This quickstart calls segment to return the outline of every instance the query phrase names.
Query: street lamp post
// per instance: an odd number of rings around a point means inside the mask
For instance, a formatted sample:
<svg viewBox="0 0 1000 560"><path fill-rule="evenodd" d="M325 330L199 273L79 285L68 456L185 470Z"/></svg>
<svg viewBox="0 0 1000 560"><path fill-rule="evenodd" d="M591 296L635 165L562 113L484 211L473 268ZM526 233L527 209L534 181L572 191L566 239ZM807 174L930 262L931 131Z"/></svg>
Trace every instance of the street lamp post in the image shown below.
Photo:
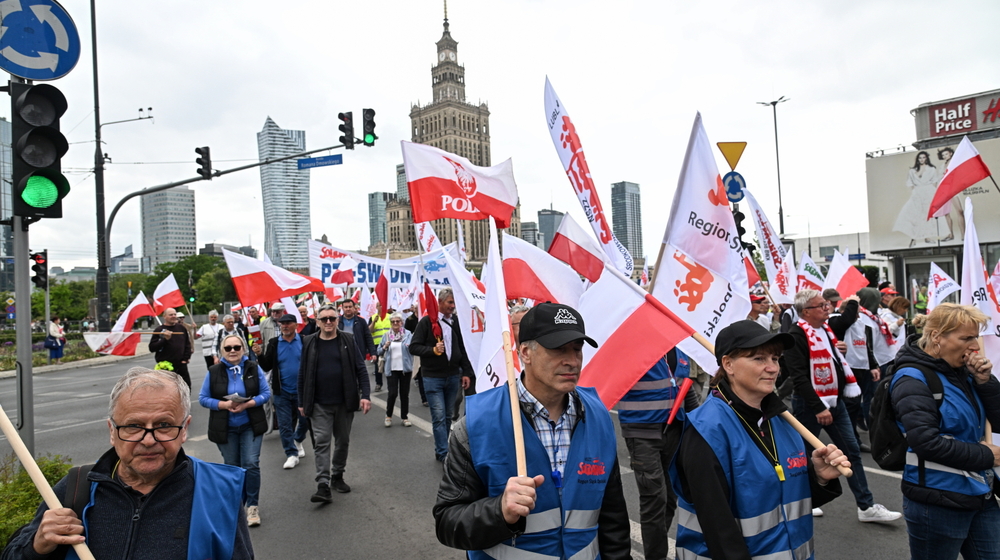
<svg viewBox="0 0 1000 560"><path fill-rule="evenodd" d="M779 205L779 234L783 237L785 233L784 227L780 177L780 163L778 145L778 133L776 115L776 105L780 103L790 100L782 95L779 99L768 102L757 102L759 104L772 107L773 112L775 137L776 155L777 181Z"/></svg>

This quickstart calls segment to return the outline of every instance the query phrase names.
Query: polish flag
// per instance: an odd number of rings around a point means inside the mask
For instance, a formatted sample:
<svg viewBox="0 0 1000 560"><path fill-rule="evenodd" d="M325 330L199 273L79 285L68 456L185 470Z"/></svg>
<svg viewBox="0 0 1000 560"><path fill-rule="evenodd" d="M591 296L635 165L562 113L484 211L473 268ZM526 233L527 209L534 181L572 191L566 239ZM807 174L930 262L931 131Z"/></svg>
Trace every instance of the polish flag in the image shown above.
<svg viewBox="0 0 1000 560"><path fill-rule="evenodd" d="M477 167L464 158L428 145L401 141L402 151L414 222L425 222L441 218L477 220L495 216L499 227L508 227L518 200L518 196L510 159L491 167Z"/></svg>
<svg viewBox="0 0 1000 560"><path fill-rule="evenodd" d="M525 241L504 233L503 238L503 256L502 267L507 299L529 298L542 302L560 303L576 308L585 289L576 271L543 250Z"/></svg>
<svg viewBox="0 0 1000 560"><path fill-rule="evenodd" d="M487 287L485 307L485 324L476 365L476 392L479 393L499 386L508 381L507 364L509 357L504 348L504 334L513 343L510 333L510 320L503 294L508 293L507 298L511 297L505 284L508 276L507 268L508 258L503 259L501 267L496 265L501 262L498 239L495 221L491 219L488 258L484 278ZM526 245L530 245L521 240L505 234L504 239L504 248L505 258L510 246L510 240L515 239ZM577 275L556 260L558 265L568 270L579 283ZM530 246L547 258L553 259L535 246Z"/></svg>
<svg viewBox="0 0 1000 560"><path fill-rule="evenodd" d="M379 304L381 305L383 313L387 312L390 303L389 298L389 251L387 248L385 261L382 267L381 273L375 287L375 293Z"/></svg>
<svg viewBox="0 0 1000 560"><path fill-rule="evenodd" d="M91 332L83 333L84 339L93 352L105 355L126 356L134 356L142 333L136 332L113 332L109 333Z"/></svg>
<svg viewBox="0 0 1000 560"><path fill-rule="evenodd" d="M325 287L320 280L290 272L277 266L249 257L223 249L224 257L238 297L244 306L263 302L279 300L283 297L309 292L325 292Z"/></svg>
<svg viewBox="0 0 1000 560"><path fill-rule="evenodd" d="M337 287L326 287L324 291L325 296L328 303L335 303L341 300L345 296L344 292L341 288Z"/></svg>
<svg viewBox="0 0 1000 560"><path fill-rule="evenodd" d="M442 249L439 237L436 234L430 222L422 222L413 224L420 247L424 253L428 253Z"/></svg>
<svg viewBox="0 0 1000 560"><path fill-rule="evenodd" d="M855 294L859 289L869 286L869 280L855 267L850 264L846 256L835 250L832 262L828 270L827 275L822 290L831 288L835 288L843 299Z"/></svg>
<svg viewBox="0 0 1000 560"><path fill-rule="evenodd" d="M928 281L927 308L927 312L931 311L941 303L946 297L960 289L960 285L935 263L931 262Z"/></svg>
<svg viewBox="0 0 1000 560"><path fill-rule="evenodd" d="M166 309L180 307L185 305L185 300L172 272L165 278L160 282L154 291L153 298L153 307L155 315L159 315Z"/></svg>
<svg viewBox="0 0 1000 560"><path fill-rule="evenodd" d="M328 282L330 284L345 284L349 285L354 283L355 279L354 271L357 267L358 263L349 256L346 256L341 260Z"/></svg>
<svg viewBox="0 0 1000 560"><path fill-rule="evenodd" d="M355 303L357 306L360 302L361 294L362 289L367 289L362 287L362 288L357 289L353 294L351 298Z"/></svg>
<svg viewBox="0 0 1000 560"><path fill-rule="evenodd" d="M584 364L579 382L581 386L595 387L605 406L610 410L656 362L681 341L691 336L694 330L652 295L647 293L627 277L609 265L605 265L605 270L600 279L581 296L578 309L586 323L586 333L599 344L596 349L585 343L583 347Z"/></svg>
<svg viewBox="0 0 1000 560"><path fill-rule="evenodd" d="M807 289L822 291L825 282L825 278L819 268L811 258L807 252L803 251L801 256L799 269L797 274L798 278L798 286L797 291L801 291Z"/></svg>
<svg viewBox="0 0 1000 560"><path fill-rule="evenodd" d="M916 278L912 276L911 281L911 303L914 307L918 302L918 296L920 289ZM1000 263L997 264L1000 266Z"/></svg>
<svg viewBox="0 0 1000 560"><path fill-rule="evenodd" d="M649 281L648 261L644 261L643 270L640 279L640 287L644 288L648 285Z"/></svg>
<svg viewBox="0 0 1000 560"><path fill-rule="evenodd" d="M558 229L554 235L549 247L548 253L568 264L582 276L591 282L595 282L601 277L606 257L596 241L581 227L574 220L568 212L564 216Z"/></svg>
<svg viewBox="0 0 1000 560"><path fill-rule="evenodd" d="M967 136L964 136L949 163L948 169L942 177L929 207L928 220L932 217L943 217L949 212L951 199L965 189L990 176L990 172L980 155Z"/></svg>
<svg viewBox="0 0 1000 560"><path fill-rule="evenodd" d="M744 263L746 270L748 282L748 287L752 287L761 282L761 279L755 265L752 260L748 257L744 257Z"/></svg>
<svg viewBox="0 0 1000 560"><path fill-rule="evenodd" d="M136 297L122 313L111 330L111 332L131 332L135 321L141 317L158 315L141 290ZM173 278L171 272L170 278Z"/></svg>

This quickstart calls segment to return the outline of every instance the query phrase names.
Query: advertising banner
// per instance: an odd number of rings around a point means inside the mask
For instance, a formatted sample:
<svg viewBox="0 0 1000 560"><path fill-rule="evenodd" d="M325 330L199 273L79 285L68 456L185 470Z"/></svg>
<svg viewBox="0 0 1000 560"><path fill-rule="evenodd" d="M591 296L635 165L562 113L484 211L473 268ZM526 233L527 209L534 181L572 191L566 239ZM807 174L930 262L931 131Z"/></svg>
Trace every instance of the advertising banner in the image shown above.
<svg viewBox="0 0 1000 560"><path fill-rule="evenodd" d="M344 258L348 257L357 263L354 272L354 281L348 287L366 287L374 290L385 262L384 256L373 257L337 248L314 240L309 240L309 276L320 279L327 287L334 287L330 280ZM390 287L405 290L411 286L414 274L420 276L420 267L423 266L423 275L433 287L451 285L444 255L445 250L456 260L460 258L456 243L451 243L439 250L416 257L389 261L390 275L389 273Z"/></svg>

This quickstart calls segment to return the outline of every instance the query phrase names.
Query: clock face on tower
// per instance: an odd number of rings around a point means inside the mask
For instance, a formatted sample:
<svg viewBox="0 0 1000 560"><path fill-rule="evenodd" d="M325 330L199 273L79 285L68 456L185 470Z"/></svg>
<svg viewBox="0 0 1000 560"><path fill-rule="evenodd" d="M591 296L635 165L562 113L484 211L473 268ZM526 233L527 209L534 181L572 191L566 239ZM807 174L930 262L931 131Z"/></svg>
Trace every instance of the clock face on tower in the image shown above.
<svg viewBox="0 0 1000 560"><path fill-rule="evenodd" d="M454 52L450 52L448 53L450 61L455 61L456 59L456 55Z"/></svg>
<svg viewBox="0 0 1000 560"><path fill-rule="evenodd" d="M439 52L439 61L445 61L447 55L445 52L441 52L440 54Z"/></svg>

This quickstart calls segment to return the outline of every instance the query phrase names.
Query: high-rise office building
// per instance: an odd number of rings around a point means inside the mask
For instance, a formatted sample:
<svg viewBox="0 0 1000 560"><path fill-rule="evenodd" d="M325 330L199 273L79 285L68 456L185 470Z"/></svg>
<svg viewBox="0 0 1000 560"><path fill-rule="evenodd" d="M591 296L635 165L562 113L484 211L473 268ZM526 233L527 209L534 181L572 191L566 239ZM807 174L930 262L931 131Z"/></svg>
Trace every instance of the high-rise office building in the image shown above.
<svg viewBox="0 0 1000 560"><path fill-rule="evenodd" d="M543 248L547 251L551 242L563 219L564 213L550 209L542 209L537 212L538 224L538 229L543 238L544 246Z"/></svg>
<svg viewBox="0 0 1000 560"><path fill-rule="evenodd" d="M12 211L12 131L10 121L0 117L0 220L10 220ZM14 292L14 264L12 228L8 225L1 225L0 230L0 275L0 291Z"/></svg>
<svg viewBox="0 0 1000 560"><path fill-rule="evenodd" d="M396 194L388 192L375 192L368 194L369 223L370 233L370 247L380 243L386 243L388 239L387 231L386 212L386 205L397 198Z"/></svg>
<svg viewBox="0 0 1000 560"><path fill-rule="evenodd" d="M465 82L465 66L458 63L457 43L450 34L447 13L445 14L442 37L436 44L437 50L436 64L432 69L432 102L423 105L413 104L410 111L412 141L429 145L464 157L476 166L491 166L489 124L489 110L486 103L473 104L466 101ZM462 226L469 260L483 261L487 257L489 238L489 220L468 221L463 219ZM412 230L412 213L408 202L399 200L394 204L388 205L386 210L390 244L394 238L402 241L409 238L406 228ZM442 244L447 244L458 240L458 227L455 219L441 219L431 222ZM513 214L507 233L520 237L519 204ZM414 238L413 249L417 249Z"/></svg>
<svg viewBox="0 0 1000 560"><path fill-rule="evenodd" d="M539 230L536 222L521 222L521 239L529 243L545 250L544 237Z"/></svg>
<svg viewBox="0 0 1000 560"><path fill-rule="evenodd" d="M311 236L310 205L310 179L309 170L298 170L297 162L293 159L260 167L265 233L265 252L275 265L291 269L304 269L308 267L308 241ZM257 135L259 160L287 156L306 150L305 131L282 129L268 116L262 130Z"/></svg>
<svg viewBox="0 0 1000 560"><path fill-rule="evenodd" d="M643 257L640 189L638 183L624 182L613 183L611 192L613 232L615 236L626 248L635 260Z"/></svg>
<svg viewBox="0 0 1000 560"><path fill-rule="evenodd" d="M396 167L396 199L402 201L408 200L409 196L404 164L398 164Z"/></svg>
<svg viewBox="0 0 1000 560"><path fill-rule="evenodd" d="M195 192L187 187L178 187L172 189L141 196L140 200L143 258L148 258L152 268L162 263L174 262L184 257L195 255L197 250L195 207Z"/></svg>

